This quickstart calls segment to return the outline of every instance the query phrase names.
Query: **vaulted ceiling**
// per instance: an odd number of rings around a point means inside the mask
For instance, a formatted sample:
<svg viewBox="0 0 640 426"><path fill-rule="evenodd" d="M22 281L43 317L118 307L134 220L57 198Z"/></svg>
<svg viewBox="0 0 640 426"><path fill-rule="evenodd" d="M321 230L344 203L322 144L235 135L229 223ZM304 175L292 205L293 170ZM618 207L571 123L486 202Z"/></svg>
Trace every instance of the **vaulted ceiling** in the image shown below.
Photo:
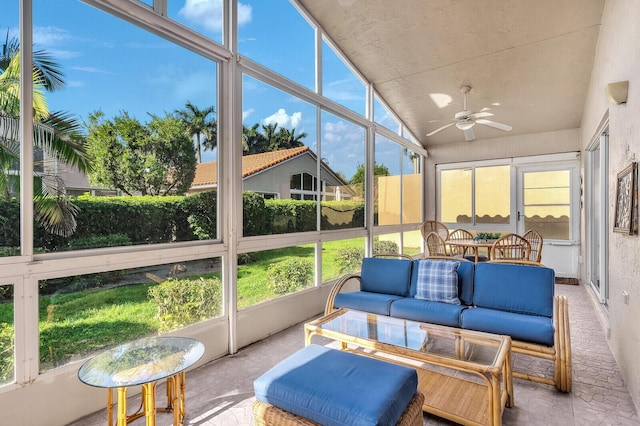
<svg viewBox="0 0 640 426"><path fill-rule="evenodd" d="M461 86L469 85L468 108L471 112L487 111L493 114L488 120L513 126L508 135L514 135L578 128L581 120L599 32L604 0L318 0L299 0L343 52L369 81L426 148L440 144L463 141L465 133L453 125L432 136L425 135L446 124L454 115L463 109L463 96L460 91ZM476 139L493 138L507 135L503 130L477 124L473 128Z"/></svg>

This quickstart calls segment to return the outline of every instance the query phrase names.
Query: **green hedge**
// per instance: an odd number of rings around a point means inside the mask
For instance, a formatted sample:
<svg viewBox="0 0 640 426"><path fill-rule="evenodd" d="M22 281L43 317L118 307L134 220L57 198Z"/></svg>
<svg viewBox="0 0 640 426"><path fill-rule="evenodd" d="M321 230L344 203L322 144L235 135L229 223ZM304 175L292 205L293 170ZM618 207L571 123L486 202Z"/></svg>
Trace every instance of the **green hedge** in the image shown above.
<svg viewBox="0 0 640 426"><path fill-rule="evenodd" d="M188 196L153 197L149 196L99 197L86 195L70 199L79 209L76 232L66 239L49 233L37 224L34 230L34 244L36 251L60 251L117 245L163 243L201 239L215 239L217 234L217 191L212 191ZM265 200L261 195L251 192L243 192L243 236L251 236L314 231L316 227L316 202L303 200ZM364 227L364 203L348 201L329 201L321 203L321 230ZM0 199L0 256L11 256L19 253L19 204L17 200ZM123 242L106 244L104 238Z"/></svg>

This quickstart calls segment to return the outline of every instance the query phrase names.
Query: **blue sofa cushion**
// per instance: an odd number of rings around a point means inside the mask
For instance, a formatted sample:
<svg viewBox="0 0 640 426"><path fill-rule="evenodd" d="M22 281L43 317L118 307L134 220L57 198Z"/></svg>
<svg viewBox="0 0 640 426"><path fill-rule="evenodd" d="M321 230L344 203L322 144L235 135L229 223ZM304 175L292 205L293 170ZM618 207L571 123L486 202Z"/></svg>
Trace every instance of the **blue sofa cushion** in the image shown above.
<svg viewBox="0 0 640 426"><path fill-rule="evenodd" d="M418 264L418 273L417 289L415 298L420 299L437 302L441 302L460 305L460 301L458 297L458 277L457 272L460 262L443 260L426 260Z"/></svg>
<svg viewBox="0 0 640 426"><path fill-rule="evenodd" d="M555 278L553 269L545 267L513 264L495 263L480 263L476 265L475 286L473 301L476 306L481 307L525 314L545 316L551 318L553 314Z"/></svg>
<svg viewBox="0 0 640 426"><path fill-rule="evenodd" d="M461 303L465 305L471 305L473 301L475 262L460 262L457 270L458 278L458 297ZM429 259L422 259L420 260L414 260L411 278L411 282L410 297L415 297L417 291L418 271L420 263L430 261Z"/></svg>
<svg viewBox="0 0 640 426"><path fill-rule="evenodd" d="M405 297L409 295L409 288L411 273L412 261L405 259L381 258L365 258L362 263L360 289L362 291L402 296Z"/></svg>
<svg viewBox="0 0 640 426"><path fill-rule="evenodd" d="M337 294L334 300L334 308L346 308L388 316L390 313L390 309L392 302L403 298L402 297L393 295L360 291L353 292L346 292Z"/></svg>
<svg viewBox="0 0 640 426"><path fill-rule="evenodd" d="M417 375L414 369L318 345L309 345L279 363L254 381L254 388L256 399L323 425L395 425L417 391Z"/></svg>
<svg viewBox="0 0 640 426"><path fill-rule="evenodd" d="M466 329L487 332L491 333L511 336L512 339L544 345L550 347L554 345L554 331L553 320L545 316L528 315L482 308L470 308L463 311L461 317L461 328Z"/></svg>
<svg viewBox="0 0 640 426"><path fill-rule="evenodd" d="M399 300L394 301L391 305L390 315L393 317L406 319L420 322L424 322L454 327L460 327L460 315L463 309L468 307L464 305L459 305L423 300L412 298L404 298Z"/></svg>

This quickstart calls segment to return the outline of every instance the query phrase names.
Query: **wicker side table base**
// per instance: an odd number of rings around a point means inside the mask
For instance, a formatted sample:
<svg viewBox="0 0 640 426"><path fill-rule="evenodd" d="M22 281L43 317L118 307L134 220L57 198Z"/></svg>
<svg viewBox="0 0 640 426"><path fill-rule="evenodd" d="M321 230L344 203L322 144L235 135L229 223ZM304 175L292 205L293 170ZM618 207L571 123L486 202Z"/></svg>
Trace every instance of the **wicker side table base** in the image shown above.
<svg viewBox="0 0 640 426"><path fill-rule="evenodd" d="M272 405L256 400L253 405L254 425L259 426L320 426L319 424L302 417L296 415ZM398 421L397 426L423 426L423 413L422 408L424 401L424 395L418 391L414 396Z"/></svg>

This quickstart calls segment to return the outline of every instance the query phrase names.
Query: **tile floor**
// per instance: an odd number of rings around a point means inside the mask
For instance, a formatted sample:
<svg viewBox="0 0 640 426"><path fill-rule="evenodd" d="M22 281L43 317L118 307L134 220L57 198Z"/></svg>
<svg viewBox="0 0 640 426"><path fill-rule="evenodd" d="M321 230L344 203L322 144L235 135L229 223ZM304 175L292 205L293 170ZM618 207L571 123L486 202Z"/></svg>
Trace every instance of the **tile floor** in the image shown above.
<svg viewBox="0 0 640 426"><path fill-rule="evenodd" d="M640 419L614 359L610 351L592 302L584 286L566 285L557 285L557 293L569 296L573 362L573 387L571 395L557 392L554 387L514 378L515 407L504 410L503 425L550 425L573 426L596 425L640 425ZM299 324L241 350L237 354L219 359L187 373L187 425L212 426L231 426L252 425L253 380L272 366L304 345L303 324ZM68 426L94 426L107 424L105 409L73 422ZM425 414L424 425L449 425L453 423ZM171 425L172 414L159 413L157 420L157 426ZM514 360L515 368L520 363L537 363L536 358L522 357ZM549 369L550 364L542 362L534 368ZM144 419L138 419L130 425L144 425Z"/></svg>

